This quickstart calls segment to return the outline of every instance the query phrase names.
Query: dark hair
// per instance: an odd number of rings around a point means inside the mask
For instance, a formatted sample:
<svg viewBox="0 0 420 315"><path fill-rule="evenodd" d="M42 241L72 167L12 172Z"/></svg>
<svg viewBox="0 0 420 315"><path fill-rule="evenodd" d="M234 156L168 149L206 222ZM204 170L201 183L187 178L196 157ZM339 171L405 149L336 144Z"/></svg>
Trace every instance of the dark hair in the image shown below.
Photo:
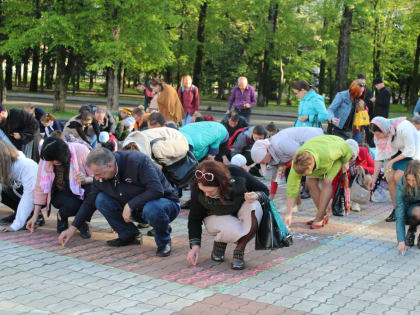
<svg viewBox="0 0 420 315"><path fill-rule="evenodd" d="M374 123L370 123L369 128L371 132L382 132L380 133L384 132L375 124Z"/></svg>
<svg viewBox="0 0 420 315"><path fill-rule="evenodd" d="M293 83L295 84L292 85L292 89L299 90L304 90L309 91L312 87L309 83L304 80L299 80Z"/></svg>
<svg viewBox="0 0 420 315"><path fill-rule="evenodd" d="M149 85L154 86L160 86L162 89L163 87L164 82L160 79L158 78L154 78L149 81Z"/></svg>
<svg viewBox="0 0 420 315"><path fill-rule="evenodd" d="M257 135L261 135L262 137L262 135L266 136L266 131L264 127L260 125L256 125L258 126L255 126L252 133Z"/></svg>
<svg viewBox="0 0 420 315"><path fill-rule="evenodd" d="M279 130L278 129L275 124L274 122L270 122L266 127L266 130L270 132L274 132Z"/></svg>
<svg viewBox="0 0 420 315"><path fill-rule="evenodd" d="M235 111L233 111L228 114L228 119L230 119L235 122L239 121L240 118L239 114Z"/></svg>
<svg viewBox="0 0 420 315"><path fill-rule="evenodd" d="M76 117L82 121L93 120L93 115L90 111L86 110L84 110Z"/></svg>
<svg viewBox="0 0 420 315"><path fill-rule="evenodd" d="M42 146L40 156L42 160L49 161L58 161L63 164L69 164L71 157L70 151L67 144L61 139L57 137L49 136L44 142Z"/></svg>
<svg viewBox="0 0 420 315"><path fill-rule="evenodd" d="M360 73L357 75L357 79L362 79L366 80L366 75L364 73Z"/></svg>
<svg viewBox="0 0 420 315"><path fill-rule="evenodd" d="M45 113L47 114L42 115L40 119L41 122L48 123L52 121L58 120L57 119L57 118L51 114L49 113Z"/></svg>
<svg viewBox="0 0 420 315"><path fill-rule="evenodd" d="M201 116L195 118L195 122L199 122L204 121L204 118Z"/></svg>
<svg viewBox="0 0 420 315"><path fill-rule="evenodd" d="M149 116L148 121L151 125L153 125L157 123L162 126L166 125L165 124L165 119L162 113L158 112L154 112Z"/></svg>
<svg viewBox="0 0 420 315"><path fill-rule="evenodd" d="M205 186L214 187L219 187L220 193L220 199L223 204L225 200L227 200L231 198L232 185L231 180L231 175L228 168L222 163L217 161L209 160L205 160L198 165L197 169L205 173L210 173L214 175L214 181L208 181L204 178L198 179L194 176L191 182L192 189L198 189L198 182Z"/></svg>
<svg viewBox="0 0 420 315"><path fill-rule="evenodd" d="M139 116L144 114L145 113L144 108L144 106L143 105L139 105L139 106L133 109L132 114L133 115L139 115Z"/></svg>

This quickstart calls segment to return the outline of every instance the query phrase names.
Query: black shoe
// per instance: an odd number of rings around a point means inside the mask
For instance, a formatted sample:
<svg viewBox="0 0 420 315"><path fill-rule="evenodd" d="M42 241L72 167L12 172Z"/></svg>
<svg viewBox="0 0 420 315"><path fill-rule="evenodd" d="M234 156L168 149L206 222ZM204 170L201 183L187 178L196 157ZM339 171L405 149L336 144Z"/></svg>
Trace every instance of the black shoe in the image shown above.
<svg viewBox="0 0 420 315"><path fill-rule="evenodd" d="M154 229L153 228L147 232L147 236L149 236L154 237L155 235ZM169 226L169 233L173 232L172 231L172 229L170 225Z"/></svg>
<svg viewBox="0 0 420 315"><path fill-rule="evenodd" d="M304 191L303 190L300 194L301 199L307 199L311 198L311 196L309 192Z"/></svg>
<svg viewBox="0 0 420 315"><path fill-rule="evenodd" d="M181 205L181 209L190 209L191 201L192 200L189 200L185 202Z"/></svg>
<svg viewBox="0 0 420 315"><path fill-rule="evenodd" d="M131 245L141 245L142 243L142 235L140 234L128 240L123 240L119 238L114 239L106 242L109 246L115 247L119 247Z"/></svg>
<svg viewBox="0 0 420 315"><path fill-rule="evenodd" d="M137 228L140 229L149 228L150 226L144 219L140 217L136 222L138 222Z"/></svg>
<svg viewBox="0 0 420 315"><path fill-rule="evenodd" d="M211 255L211 259L216 262L222 262L224 261L224 257L227 245L227 243L219 242L214 242L213 249Z"/></svg>
<svg viewBox="0 0 420 315"><path fill-rule="evenodd" d="M171 252L171 242L170 240L167 244L162 247L157 249L156 256L161 257L165 257L170 256Z"/></svg>
<svg viewBox="0 0 420 315"><path fill-rule="evenodd" d="M231 264L231 268L234 270L242 270L245 268L244 255L244 250L239 249L235 249L233 255L232 263Z"/></svg>
<svg viewBox="0 0 420 315"><path fill-rule="evenodd" d="M407 230L405 245L410 247L414 246L415 236L415 232L417 231L410 228L412 227L409 227L408 232Z"/></svg>
<svg viewBox="0 0 420 315"><path fill-rule="evenodd" d="M60 217L59 213L57 213L57 233L59 233L59 234L67 229L68 229L69 225L68 224L68 219L66 218L64 219Z"/></svg>
<svg viewBox="0 0 420 315"><path fill-rule="evenodd" d="M80 237L84 239L88 239L91 238L91 234L90 229L88 223L84 222L79 228L80 233Z"/></svg>
<svg viewBox="0 0 420 315"><path fill-rule="evenodd" d="M259 168L255 166L251 168L250 167L249 173L254 176L257 177L263 177L260 173Z"/></svg>
<svg viewBox="0 0 420 315"><path fill-rule="evenodd" d="M42 213L39 213L36 223L36 226L41 227L39 226L44 226L45 224L45 220Z"/></svg>
<svg viewBox="0 0 420 315"><path fill-rule="evenodd" d="M0 224L12 224L15 218L16 214L14 213L13 213L12 214L8 216L1 219L0 220Z"/></svg>
<svg viewBox="0 0 420 315"><path fill-rule="evenodd" d="M395 210L394 208L393 210L389 216L384 220L387 222L394 222L396 221Z"/></svg>

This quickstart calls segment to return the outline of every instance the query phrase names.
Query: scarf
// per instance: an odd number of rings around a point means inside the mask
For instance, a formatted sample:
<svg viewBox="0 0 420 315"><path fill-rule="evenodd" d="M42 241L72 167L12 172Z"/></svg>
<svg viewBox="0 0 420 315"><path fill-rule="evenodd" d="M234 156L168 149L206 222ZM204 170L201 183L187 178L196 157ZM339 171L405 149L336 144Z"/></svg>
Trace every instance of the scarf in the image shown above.
<svg viewBox="0 0 420 315"><path fill-rule="evenodd" d="M406 117L401 117L393 119L387 119L383 117L378 116L373 119L371 123L377 126L386 137L379 139L374 135L374 142L377 149L381 152L388 153L392 152L391 144L394 136L395 136L397 128L402 121L406 120Z"/></svg>
<svg viewBox="0 0 420 315"><path fill-rule="evenodd" d="M69 171L69 183L72 193L79 197L82 200L84 195L84 190L81 185L77 180L76 177L79 172L79 168L78 164L77 157L73 144L66 142L69 148L71 155ZM53 180L53 173L51 170L51 163L47 162L48 161L41 160L41 171L39 184L42 191L46 194L50 193Z"/></svg>

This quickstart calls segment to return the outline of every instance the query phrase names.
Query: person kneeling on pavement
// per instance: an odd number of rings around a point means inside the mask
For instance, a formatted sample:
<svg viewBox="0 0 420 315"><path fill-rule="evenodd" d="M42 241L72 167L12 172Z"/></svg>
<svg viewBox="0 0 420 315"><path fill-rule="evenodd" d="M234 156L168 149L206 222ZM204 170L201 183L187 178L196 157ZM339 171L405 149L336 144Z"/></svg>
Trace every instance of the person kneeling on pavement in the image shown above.
<svg viewBox="0 0 420 315"><path fill-rule="evenodd" d="M176 218L180 210L179 200L177 194L159 169L148 156L140 152L132 151L112 152L105 148L97 148L89 153L86 164L90 172L94 177L93 188L86 198L86 203L79 213L75 220L83 220L90 215L97 209L101 212L113 229L118 234L118 238L107 242L108 245L117 247L129 245L141 245L141 236L133 221L138 221L140 216L154 228L155 240L158 248L156 255L162 257L169 256L171 252L170 223ZM68 230L62 233L59 238L59 242L64 246L73 235L76 226L71 226Z"/></svg>
<svg viewBox="0 0 420 315"><path fill-rule="evenodd" d="M191 264L196 265L198 261L201 244L202 225L203 221L209 234L216 236L211 256L212 261L223 262L227 243L235 243L236 247L233 254L232 269L241 270L245 268L244 253L246 245L255 235L263 213L257 192L263 192L268 195L268 188L262 183L243 169L235 165L226 166L220 162L208 160L200 164L191 183L191 205L188 220L188 225L190 248L187 259Z"/></svg>

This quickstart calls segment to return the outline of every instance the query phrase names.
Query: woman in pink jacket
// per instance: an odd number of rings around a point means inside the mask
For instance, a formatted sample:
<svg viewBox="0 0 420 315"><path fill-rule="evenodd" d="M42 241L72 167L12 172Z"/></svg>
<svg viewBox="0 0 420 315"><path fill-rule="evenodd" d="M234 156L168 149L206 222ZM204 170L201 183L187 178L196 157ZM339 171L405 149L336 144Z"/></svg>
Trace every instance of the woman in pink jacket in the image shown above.
<svg viewBox="0 0 420 315"><path fill-rule="evenodd" d="M35 223L41 208L46 207L49 216L51 209L51 205L58 209L57 218L57 232L60 233L68 228L68 218L76 215L83 202L86 189L88 189L93 180L88 174L85 162L89 151L86 146L76 143L68 143L57 137L48 137L43 144L41 151L36 183L34 193L34 213L27 225L27 229L32 232L34 231ZM91 236L88 224L85 222L79 227L81 238L89 238Z"/></svg>

